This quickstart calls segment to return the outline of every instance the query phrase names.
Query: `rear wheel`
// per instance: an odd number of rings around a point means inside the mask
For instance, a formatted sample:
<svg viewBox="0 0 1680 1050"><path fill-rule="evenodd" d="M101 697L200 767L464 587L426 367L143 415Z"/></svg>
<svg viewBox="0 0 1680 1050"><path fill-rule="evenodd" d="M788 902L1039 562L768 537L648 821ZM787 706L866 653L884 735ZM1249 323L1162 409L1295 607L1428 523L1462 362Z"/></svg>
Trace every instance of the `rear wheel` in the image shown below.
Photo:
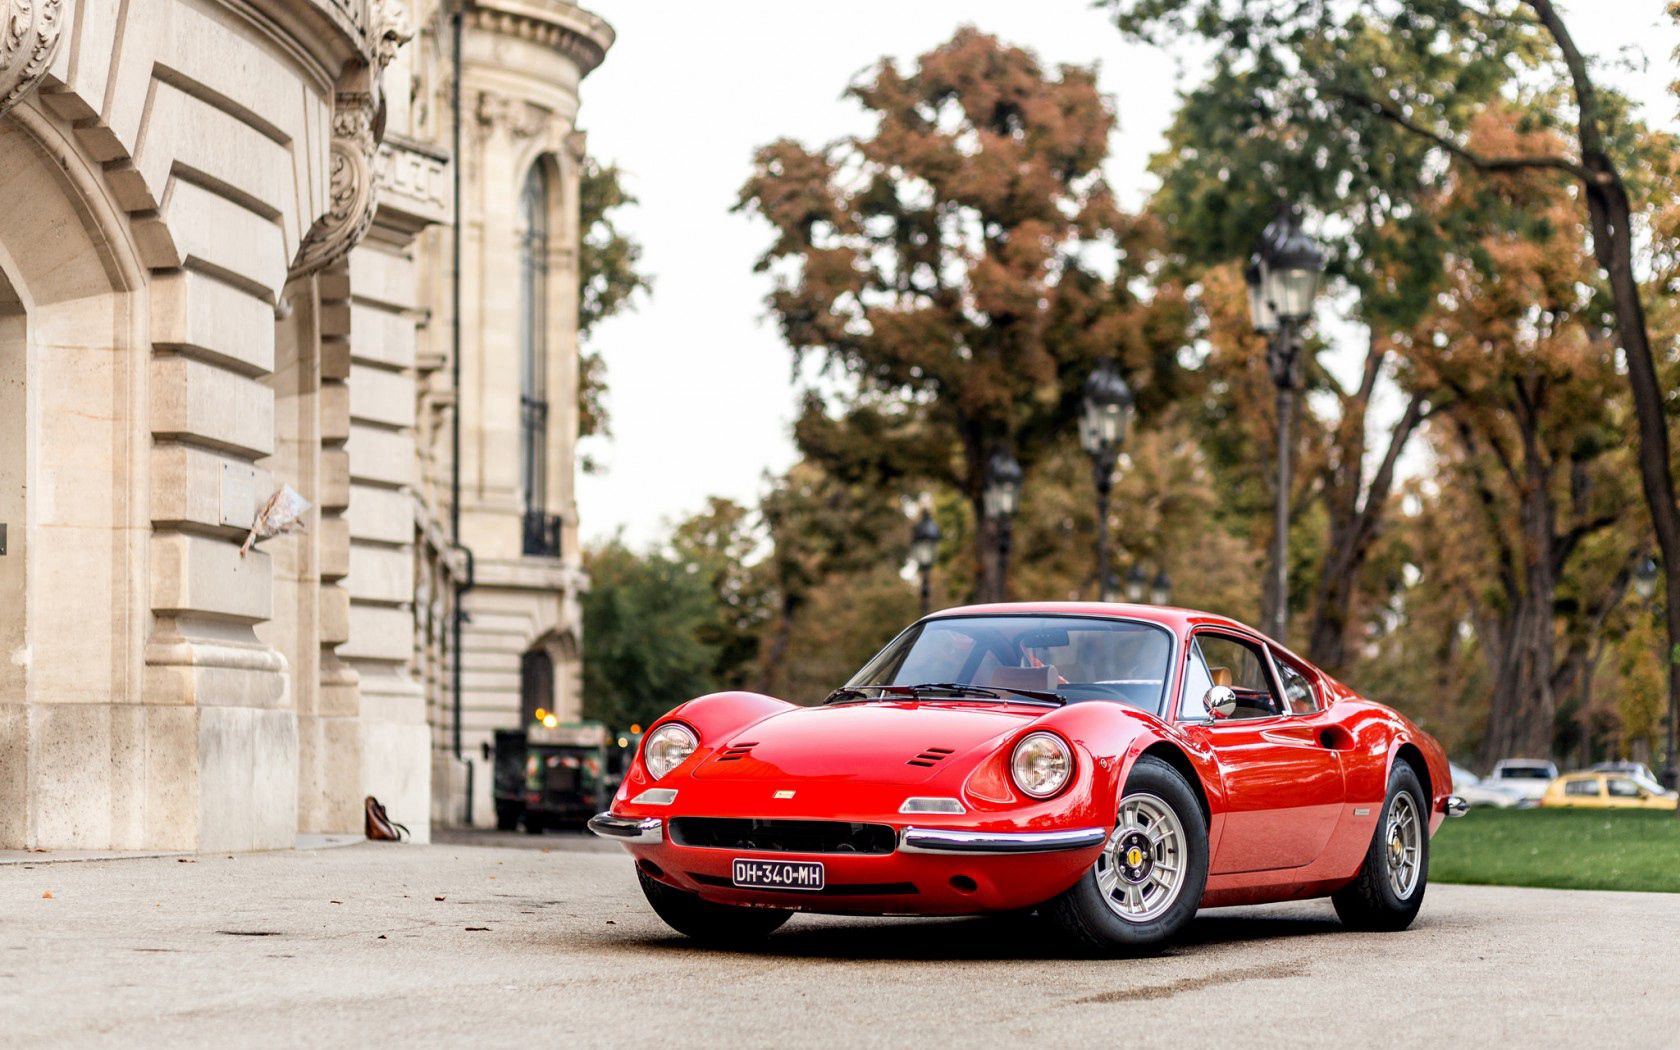
<svg viewBox="0 0 1680 1050"><path fill-rule="evenodd" d="M1143 953L1158 948L1182 930L1194 916L1205 888L1208 869L1207 825L1195 794L1181 774L1165 762L1146 754L1136 762L1121 800L1115 827L1093 865L1075 885L1041 909L1081 946L1106 953Z"/></svg>
<svg viewBox="0 0 1680 1050"><path fill-rule="evenodd" d="M668 925L680 933L699 941L720 946L751 945L762 941L787 921L792 913L787 911L716 904L658 881L637 870L637 876L643 892L656 914Z"/></svg>
<svg viewBox="0 0 1680 1050"><path fill-rule="evenodd" d="M498 830L504 832L512 832L517 830L519 823L520 809L517 805L508 803L498 803L496 807L496 825Z"/></svg>
<svg viewBox="0 0 1680 1050"><path fill-rule="evenodd" d="M1396 931L1409 927L1421 906L1427 883L1429 854L1428 809L1426 795L1413 768L1398 762L1390 774L1387 798L1357 879L1331 897L1336 911L1345 925L1355 930Z"/></svg>

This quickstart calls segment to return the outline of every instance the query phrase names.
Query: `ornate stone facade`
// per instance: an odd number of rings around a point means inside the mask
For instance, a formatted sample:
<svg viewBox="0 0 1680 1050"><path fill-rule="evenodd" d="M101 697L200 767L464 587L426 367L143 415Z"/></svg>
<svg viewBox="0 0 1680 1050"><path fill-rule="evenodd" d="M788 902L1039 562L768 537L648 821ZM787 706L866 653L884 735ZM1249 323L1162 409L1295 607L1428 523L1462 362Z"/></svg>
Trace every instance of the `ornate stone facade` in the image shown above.
<svg viewBox="0 0 1680 1050"><path fill-rule="evenodd" d="M576 707L578 569L571 484L575 388L575 123L578 83L612 43L604 23L562 0L463 5L463 260L460 362L453 361L451 9L400 0L278 0L260 5L176 0L0 0L0 553L0 847L255 849L289 846L298 832L359 832L362 796L373 793L424 839L431 814L461 820L489 777L470 748L494 726L518 720L518 645L549 650L563 670L551 708ZM500 458L521 401L504 374L518 326L497 273L525 172L536 163L555 173L542 360L555 420L544 434L544 505L520 506ZM283 484L310 501L302 532L265 539L241 554L257 508ZM553 548L526 555L521 528L532 512L564 523ZM459 500L450 455L457 411L463 440ZM473 616L459 657L452 646L457 610Z"/></svg>

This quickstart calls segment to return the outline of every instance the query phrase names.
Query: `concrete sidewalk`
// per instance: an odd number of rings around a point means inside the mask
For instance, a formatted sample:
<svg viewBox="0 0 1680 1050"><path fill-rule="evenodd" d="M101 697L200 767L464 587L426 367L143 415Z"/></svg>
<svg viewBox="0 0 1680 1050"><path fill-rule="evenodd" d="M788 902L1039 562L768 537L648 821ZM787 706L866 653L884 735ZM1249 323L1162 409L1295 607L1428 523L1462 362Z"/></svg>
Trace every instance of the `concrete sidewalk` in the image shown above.
<svg viewBox="0 0 1680 1050"><path fill-rule="evenodd" d="M1469 1046L1673 1048L1680 1022L1680 896L1431 886L1419 924L1403 935L1348 934L1322 902L1203 913L1188 942L1160 958L1125 961L1076 960L1044 945L1035 927L981 920L857 920L798 916L759 953L700 951L668 933L641 901L627 857L534 840L524 849L370 844L316 851L0 867L0 1044L513 1045L829 1046L996 1045L1027 1039L1127 1046Z"/></svg>

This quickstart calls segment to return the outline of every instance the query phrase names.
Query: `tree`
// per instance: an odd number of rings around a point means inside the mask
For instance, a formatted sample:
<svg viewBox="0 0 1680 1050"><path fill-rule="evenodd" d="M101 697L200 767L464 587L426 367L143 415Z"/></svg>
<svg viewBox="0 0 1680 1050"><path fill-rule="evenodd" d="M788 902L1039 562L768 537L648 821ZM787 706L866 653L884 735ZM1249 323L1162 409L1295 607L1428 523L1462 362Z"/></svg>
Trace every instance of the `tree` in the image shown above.
<svg viewBox="0 0 1680 1050"><path fill-rule="evenodd" d="M1397 0L1360 4L1328 4L1315 0L1233 3L1228 0L1112 0L1122 30L1147 37L1169 29L1199 33L1219 45L1222 65L1251 67L1264 75L1271 94L1259 102L1286 111L1289 118L1344 132L1340 140L1352 142L1375 122L1385 122L1446 158L1482 173L1551 172L1570 178L1584 201L1594 261L1607 292L1607 323L1622 354L1637 421L1639 480L1666 566L1667 603L1680 606L1680 504L1676 504L1667 414L1639 281L1635 272L1636 214L1649 205L1636 202L1628 172L1637 173L1639 137L1622 99L1601 87L1552 0ZM1511 93L1537 90L1511 81L1520 72L1525 83L1544 80L1539 91L1571 103L1546 107L1565 126L1574 148L1512 153L1485 152L1465 143L1472 119L1491 103L1489 84ZM1670 661L1669 696L1680 694L1680 663ZM1680 616L1668 622L1670 650L1680 644Z"/></svg>
<svg viewBox="0 0 1680 1050"><path fill-rule="evenodd" d="M876 119L873 134L812 148L784 138L759 150L737 206L767 220L776 236L757 264L775 280L768 303L796 357L815 355L848 380L853 404L878 417L899 416L937 472L931 479L961 490L976 518L975 571L980 597L1003 597L1002 567L992 558L997 526L982 514L985 466L995 452L1009 448L1028 469L1049 437L1068 427L1085 377L1100 358L1117 358L1152 397L1169 395L1182 320L1179 299L1169 287L1142 297L1140 282L1156 228L1120 212L1101 174L1115 120L1111 104L1097 91L1093 69L1067 66L1048 73L1031 53L966 27L949 42L921 56L909 73L886 60L846 92Z"/></svg>
<svg viewBox="0 0 1680 1050"><path fill-rule="evenodd" d="M638 201L623 188L622 173L616 164L602 164L593 157L584 158L579 178L579 275L578 334L582 344L600 321L632 308L638 295L652 292L652 279L641 270L642 246L619 228L613 215ZM605 365L598 351L582 347L579 358L578 400L580 437L609 433L609 422L605 404L606 384Z"/></svg>
<svg viewBox="0 0 1680 1050"><path fill-rule="evenodd" d="M758 552L764 540L755 512L728 499L712 497L701 512L679 523L672 532L670 546L679 560L696 567L711 589L716 615L697 629L696 638L718 654L712 675L722 689L746 689L756 678L763 628L773 614L767 569Z"/></svg>
<svg viewBox="0 0 1680 1050"><path fill-rule="evenodd" d="M1630 495L1620 484L1627 466L1615 462L1620 425L1614 348L1599 330L1584 234L1566 183L1554 172L1523 169L1480 178L1456 164L1438 208L1461 217L1470 251L1448 255L1443 306L1429 316L1429 332L1419 332L1409 353L1413 366L1452 396L1437 449L1460 479L1484 525L1482 538L1492 555L1492 600L1484 602L1478 631L1489 659L1493 687L1482 751L1484 763L1509 754L1542 754L1551 752L1560 683L1583 669L1578 660L1557 660L1560 583L1584 544L1621 520ZM1475 148L1506 153L1544 151L1552 134L1528 130L1516 112L1487 110L1477 116L1469 140ZM1573 612L1592 621L1608 611L1601 601L1620 594L1600 584ZM1625 570L1631 550L1618 559Z"/></svg>
<svg viewBox="0 0 1680 1050"><path fill-rule="evenodd" d="M620 728L636 723L647 724L677 704L713 690L718 647L701 638L718 617L711 583L697 565L657 552L637 553L616 540L586 553L585 566L591 577L591 587L582 597L583 631L589 647L583 668L586 717Z"/></svg>

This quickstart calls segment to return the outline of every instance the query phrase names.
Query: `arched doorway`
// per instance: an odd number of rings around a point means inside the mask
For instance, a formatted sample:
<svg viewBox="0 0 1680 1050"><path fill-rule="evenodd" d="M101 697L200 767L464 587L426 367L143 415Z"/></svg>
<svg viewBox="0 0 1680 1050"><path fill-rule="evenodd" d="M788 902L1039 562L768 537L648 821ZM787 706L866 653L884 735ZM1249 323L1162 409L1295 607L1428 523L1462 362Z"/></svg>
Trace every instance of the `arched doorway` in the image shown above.
<svg viewBox="0 0 1680 1050"><path fill-rule="evenodd" d="M555 674L553 661L546 649L538 648L526 652L521 659L521 726L527 728L539 720L538 711L551 712L555 709Z"/></svg>

